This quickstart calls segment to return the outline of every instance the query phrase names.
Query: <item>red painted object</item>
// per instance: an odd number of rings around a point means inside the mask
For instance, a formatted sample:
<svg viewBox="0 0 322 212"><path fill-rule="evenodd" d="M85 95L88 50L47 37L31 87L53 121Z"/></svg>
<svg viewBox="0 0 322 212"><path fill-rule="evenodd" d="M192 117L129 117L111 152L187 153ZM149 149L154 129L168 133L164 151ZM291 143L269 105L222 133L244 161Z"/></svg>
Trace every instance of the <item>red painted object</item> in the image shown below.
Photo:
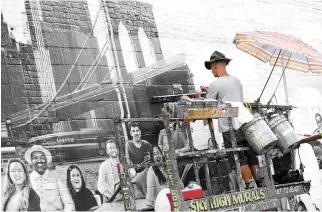
<svg viewBox="0 0 322 212"><path fill-rule="evenodd" d="M190 200L199 198L203 198L204 197L202 188L200 188L196 189L186 190L182 191L183 199L186 200ZM171 208L171 211L173 211L173 206L172 202L171 195L170 193L167 193L167 196L169 200Z"/></svg>
<svg viewBox="0 0 322 212"><path fill-rule="evenodd" d="M196 94L196 98L200 98L200 94L197 90Z"/></svg>

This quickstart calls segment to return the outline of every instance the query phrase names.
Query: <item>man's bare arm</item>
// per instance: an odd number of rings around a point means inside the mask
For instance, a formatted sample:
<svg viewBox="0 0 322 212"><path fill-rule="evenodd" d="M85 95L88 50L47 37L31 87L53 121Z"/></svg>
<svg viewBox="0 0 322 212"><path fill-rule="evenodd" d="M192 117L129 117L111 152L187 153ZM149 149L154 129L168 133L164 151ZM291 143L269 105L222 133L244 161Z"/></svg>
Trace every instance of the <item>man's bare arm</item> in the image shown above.
<svg viewBox="0 0 322 212"><path fill-rule="evenodd" d="M125 159L126 159L128 164L130 165L134 165L133 164L129 156L129 147L128 142L129 142L128 140L125 144Z"/></svg>

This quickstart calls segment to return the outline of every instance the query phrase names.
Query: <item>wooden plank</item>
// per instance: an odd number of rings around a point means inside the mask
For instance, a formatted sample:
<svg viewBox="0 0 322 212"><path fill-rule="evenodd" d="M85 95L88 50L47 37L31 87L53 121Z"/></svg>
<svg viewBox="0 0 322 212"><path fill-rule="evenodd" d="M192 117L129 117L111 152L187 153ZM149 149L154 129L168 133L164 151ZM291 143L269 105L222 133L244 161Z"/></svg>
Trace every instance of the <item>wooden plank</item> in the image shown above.
<svg viewBox="0 0 322 212"><path fill-rule="evenodd" d="M190 152L193 153L194 153L194 149L192 135L190 125L189 123L185 123L185 127L187 132L190 149ZM196 181L197 184L200 185L202 184L200 184L199 171L198 164L196 163L196 159L194 156L192 159L194 170Z"/></svg>
<svg viewBox="0 0 322 212"><path fill-rule="evenodd" d="M187 211L188 208L186 203L184 202L179 182L180 182L180 178L179 176L177 163L171 133L169 127L169 122L167 118L167 112L165 108L163 108L162 111L163 116L164 120L165 130L167 135L167 139L169 143L169 151L164 154L165 159L166 163L166 169L168 177L169 183L170 192L172 201L173 209L173 211Z"/></svg>
<svg viewBox="0 0 322 212"><path fill-rule="evenodd" d="M239 158L237 152L234 152L234 156L236 167L238 182L240 191L243 191L245 189L245 185L243 180L242 177L240 163ZM237 142L233 128L232 119L233 118L228 118L229 128L231 139L233 149L237 147Z"/></svg>
<svg viewBox="0 0 322 212"><path fill-rule="evenodd" d="M120 183L122 191L124 206L125 211L135 211L136 209L135 198L135 194L133 186L128 174L128 168L127 160L125 156L125 142L121 135L122 129L121 123L119 122L114 122L114 127L116 135L116 139L119 151L119 154L120 164L118 164Z"/></svg>

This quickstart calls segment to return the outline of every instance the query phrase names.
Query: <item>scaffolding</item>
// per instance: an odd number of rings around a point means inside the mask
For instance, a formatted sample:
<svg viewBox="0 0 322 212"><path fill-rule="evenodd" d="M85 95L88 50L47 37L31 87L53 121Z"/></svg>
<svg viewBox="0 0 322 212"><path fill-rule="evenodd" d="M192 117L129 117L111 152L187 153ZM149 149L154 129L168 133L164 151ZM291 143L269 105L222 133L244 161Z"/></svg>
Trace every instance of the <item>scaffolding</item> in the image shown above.
<svg viewBox="0 0 322 212"><path fill-rule="evenodd" d="M143 167L148 167L154 165L164 165L166 169L168 179L171 198L170 204L173 211L201 211L230 210L238 208L255 211L262 210L270 210L274 209L281 210L286 210L285 205L282 200L286 198L292 199L296 195L308 193L310 188L310 181L305 181L279 185L275 185L274 181L272 177L271 166L272 166L269 153L262 155L266 165L258 170L258 175L263 176L265 185L264 187L257 187L250 189L245 189L245 185L241 173L238 151L244 151L249 149L246 147L237 147L237 142L234 131L232 122L232 118L238 116L238 107L233 107L229 104L218 105L212 112L207 115L203 114L201 118L194 118L194 120L206 120L208 123L213 149L203 150L195 150L193 144L192 135L189 122L184 122L190 149L190 151L185 153L175 153L173 141L169 126L171 121L187 121L181 117L176 117L169 101L162 100L163 104L162 109L162 116L157 118L129 118L125 119L115 118L114 123L116 138L120 152L120 162L121 166L119 174L124 203L124 209L128 211L133 211L138 210L135 203L134 188L128 173L130 168ZM122 136L122 122L163 122L169 144L169 151L164 152L165 162L156 164L139 164L129 165L125 156L125 140ZM199 169L202 164L204 168L206 185L205 197L198 199L184 200L180 186L179 187L180 178L178 170L178 164L192 164L194 171L196 182L200 186ZM215 137L213 119L227 118L229 125L229 129L232 141L232 148L226 149L219 149ZM229 151L233 153L236 167L236 171L231 171L228 175L230 191L222 190L222 177L219 169L218 177L211 177L209 173L209 163L213 168L221 162L229 166L226 155ZM295 205L289 205L290 210L294 210ZM160 98L166 99L166 96Z"/></svg>

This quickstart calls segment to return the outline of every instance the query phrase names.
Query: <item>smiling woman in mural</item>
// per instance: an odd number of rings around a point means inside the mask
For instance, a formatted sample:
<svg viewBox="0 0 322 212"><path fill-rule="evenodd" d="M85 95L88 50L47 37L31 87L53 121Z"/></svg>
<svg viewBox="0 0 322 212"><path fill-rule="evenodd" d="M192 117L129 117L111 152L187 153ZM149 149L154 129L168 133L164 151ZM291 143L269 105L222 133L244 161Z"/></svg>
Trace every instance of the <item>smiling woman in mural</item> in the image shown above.
<svg viewBox="0 0 322 212"><path fill-rule="evenodd" d="M158 166L153 166L149 167L147 174L147 188L146 203L147 207L152 208L154 207L154 203L157 196L158 196L159 192L165 188L169 188L168 182L167 179L167 175L165 167L162 165ZM152 163L162 163L164 162L164 158L161 150L159 146L153 146L152 161ZM182 182L179 182L182 189L183 189L183 185Z"/></svg>
<svg viewBox="0 0 322 212"><path fill-rule="evenodd" d="M92 192L87 188L86 187L85 182L83 176L79 167L75 165L71 165L67 170L67 186L72 197L75 205L76 211L85 211L95 206L97 206L97 203L95 198Z"/></svg>
<svg viewBox="0 0 322 212"><path fill-rule="evenodd" d="M21 160L17 159L11 159L8 164L6 175L6 179L4 187L5 187L4 194L4 198L2 210L5 211L40 211L40 199L36 192L32 189L30 181L29 174L24 164Z"/></svg>
<svg viewBox="0 0 322 212"><path fill-rule="evenodd" d="M154 207L154 202L157 196L160 191L168 186L167 183L166 179L167 175L166 172L165 167L161 166L151 166L153 167L149 167L147 174L147 186L146 205L149 207ZM164 162L164 161L161 149L157 146L153 146L153 155L152 159L153 163L160 163Z"/></svg>

